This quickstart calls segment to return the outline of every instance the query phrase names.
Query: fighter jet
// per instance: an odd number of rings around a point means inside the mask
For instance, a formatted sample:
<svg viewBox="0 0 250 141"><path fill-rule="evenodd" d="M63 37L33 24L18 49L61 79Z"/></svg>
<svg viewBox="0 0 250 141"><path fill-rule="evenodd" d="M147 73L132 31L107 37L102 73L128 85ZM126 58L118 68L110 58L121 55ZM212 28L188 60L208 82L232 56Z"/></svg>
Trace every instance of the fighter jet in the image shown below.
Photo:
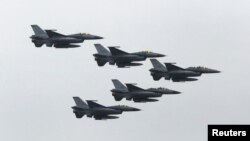
<svg viewBox="0 0 250 141"><path fill-rule="evenodd" d="M160 97L164 94L180 94L180 92L172 90L166 88L162 89L155 88L143 89L134 85L135 84L128 84L127 82L126 86L122 84L119 80L115 79L112 79L113 84L115 88L111 90L113 96L116 101L120 101L124 98L126 98L126 100L132 100L135 102L152 102L159 101L156 99L151 99L154 98Z"/></svg>
<svg viewBox="0 0 250 141"><path fill-rule="evenodd" d="M90 100L85 100L87 101L87 105L81 98L77 97L73 97L74 100L76 104L77 105L72 107L73 111L74 115L75 113L76 118L81 118L85 115L90 118L93 117L97 120L115 119L119 117L115 116L112 115L122 114L122 112L127 111L140 111L140 109L135 108L123 105L110 106L108 107L101 105L95 102Z"/></svg>
<svg viewBox="0 0 250 141"><path fill-rule="evenodd" d="M30 37L32 41L35 45L36 47L40 47L44 44L46 44L47 47L51 47L53 46L56 48L70 48L79 47L81 46L74 43L81 43L85 40L93 40L98 39L102 39L104 38L99 36L83 33L73 34L69 35L65 35L55 32L55 30L45 30L41 29L38 25L31 25L32 28L35 34Z"/></svg>
<svg viewBox="0 0 250 141"><path fill-rule="evenodd" d="M194 81L199 80L191 77L196 77L201 76L202 73L218 73L219 71L211 69L205 68L198 68L192 67L185 69L177 66L172 63L165 63L165 68L158 60L154 59L150 59L151 62L153 66L154 67L149 70L150 71L153 78L156 81L160 80L163 76L167 80L173 79L171 80L174 82L181 82L190 81Z"/></svg>
<svg viewBox="0 0 250 141"><path fill-rule="evenodd" d="M128 53L119 49L117 48L119 47L108 47L110 51L109 51L100 44L94 44L95 47L98 53L92 55L94 56L96 61L97 61L98 66L104 66L107 62L111 65L117 65L117 67L122 68L132 66L139 66L143 64L139 63L135 63L135 61L144 61L148 58L162 57L166 56L165 55L157 53L146 51L136 52L132 53Z"/></svg>

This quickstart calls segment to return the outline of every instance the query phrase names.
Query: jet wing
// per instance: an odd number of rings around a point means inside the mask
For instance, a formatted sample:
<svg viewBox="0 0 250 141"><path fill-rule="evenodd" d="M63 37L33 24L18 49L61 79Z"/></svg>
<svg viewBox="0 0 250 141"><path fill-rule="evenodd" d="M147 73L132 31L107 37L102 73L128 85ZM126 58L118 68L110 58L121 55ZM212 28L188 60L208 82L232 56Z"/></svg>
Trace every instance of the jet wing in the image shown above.
<svg viewBox="0 0 250 141"><path fill-rule="evenodd" d="M178 66L174 65L171 63L165 63L165 65L168 71L177 70L186 70Z"/></svg>
<svg viewBox="0 0 250 141"><path fill-rule="evenodd" d="M45 30L48 35L50 38L53 37L65 37L67 36L56 32L53 30Z"/></svg>
<svg viewBox="0 0 250 141"><path fill-rule="evenodd" d="M133 85L131 84L126 84L127 87L129 91L143 91L145 90L141 88Z"/></svg>
<svg viewBox="0 0 250 141"><path fill-rule="evenodd" d="M115 47L109 47L109 49L112 55L116 56L119 55L125 55L130 54L126 52L118 49Z"/></svg>
<svg viewBox="0 0 250 141"><path fill-rule="evenodd" d="M89 107L92 108L106 108L106 107L95 102L90 100L86 100L88 104Z"/></svg>

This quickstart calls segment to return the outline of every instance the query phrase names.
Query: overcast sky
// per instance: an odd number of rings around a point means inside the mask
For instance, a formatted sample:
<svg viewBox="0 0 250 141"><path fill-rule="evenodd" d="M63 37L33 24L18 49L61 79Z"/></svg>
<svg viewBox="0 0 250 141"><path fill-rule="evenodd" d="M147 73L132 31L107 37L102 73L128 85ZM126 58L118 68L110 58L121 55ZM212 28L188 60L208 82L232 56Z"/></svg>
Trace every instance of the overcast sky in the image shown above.
<svg viewBox="0 0 250 141"><path fill-rule="evenodd" d="M115 140L126 141L142 140L147 141L181 141L185 140L194 141L207 140L207 124L250 124L249 86L250 76L249 56L250 32L250 0L244 0L150 0L29 0L22 1L16 0L2 0L0 7L0 37L1 41L0 52L0 141L81 141L85 140L98 141L111 141ZM166 54L168 56L158 59L162 62L175 62L181 67L197 66L201 65L219 70L223 73L202 75L197 82L175 83L166 80L154 81L148 71L152 66L149 60L145 61L143 66L121 69L112 66L98 67L92 54L96 53L93 43L100 43L106 46L120 46L124 50L130 52L145 50ZM105 37L103 40L85 41L80 48L66 49L58 49L45 47L37 48L32 44L29 38L33 33L30 24L37 24L46 29L57 29L59 33L67 34L85 32ZM143 88L162 86L182 92L182 95L165 96L161 97L158 102L150 103L134 103L129 101L115 102L110 92L113 87L111 80L115 78L127 82L136 83ZM98 121L88 118L76 119L70 107L75 105L72 96L78 96L84 99L93 99L98 100L100 104L107 105L123 104L143 109L139 112L122 113L117 120Z"/></svg>

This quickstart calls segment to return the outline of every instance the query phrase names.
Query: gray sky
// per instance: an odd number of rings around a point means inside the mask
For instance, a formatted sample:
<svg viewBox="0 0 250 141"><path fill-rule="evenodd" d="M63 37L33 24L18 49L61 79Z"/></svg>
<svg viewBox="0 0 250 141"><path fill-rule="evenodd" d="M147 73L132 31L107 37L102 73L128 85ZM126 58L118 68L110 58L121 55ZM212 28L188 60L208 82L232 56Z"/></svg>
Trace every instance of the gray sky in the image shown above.
<svg viewBox="0 0 250 141"><path fill-rule="evenodd" d="M11 141L80 141L84 140L101 141L111 141L115 140L126 141L142 140L147 141L155 140L160 141L181 141L185 140L196 141L207 140L207 124L250 124L249 88L250 72L249 60L250 28L250 1L246 0L153 0L105 0L27 0L21 2L17 0L2 0L0 11L1 20L0 25L1 48L0 53L0 140ZM143 66L126 69L119 69L113 66L98 67L92 55L96 52L93 43L100 43L106 46L119 45L124 50L130 52L142 50L149 50L169 55L158 60L165 62L175 62L184 67L201 65L220 70L222 74L206 75L200 76L199 81L187 83L175 83L163 80L153 81L148 70L152 67L150 61L145 61ZM79 32L85 32L106 37L102 40L84 42L80 48L68 49L59 49L43 47L39 48L34 47L29 38L33 33L30 24L37 24L46 29L58 29L58 32L67 34ZM115 102L110 92L113 87L111 81L113 77L125 82L133 82L144 88L162 86L183 92L181 95L161 97L159 102L141 104L125 101ZM123 113L118 120L98 121L88 118L76 119L70 107L74 105L73 96L79 96L84 99L97 99L102 104L107 105L124 104L140 108L142 112L128 113Z"/></svg>

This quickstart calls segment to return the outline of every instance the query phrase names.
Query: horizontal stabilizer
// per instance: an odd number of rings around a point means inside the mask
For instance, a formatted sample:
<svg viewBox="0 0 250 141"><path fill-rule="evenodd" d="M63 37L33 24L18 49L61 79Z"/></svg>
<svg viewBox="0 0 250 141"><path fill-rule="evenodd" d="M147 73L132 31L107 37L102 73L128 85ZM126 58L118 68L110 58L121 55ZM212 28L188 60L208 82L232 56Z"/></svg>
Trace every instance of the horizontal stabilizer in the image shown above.
<svg viewBox="0 0 250 141"><path fill-rule="evenodd" d="M98 66L100 66L100 67L105 65L107 62L106 60L98 59L96 59Z"/></svg>
<svg viewBox="0 0 250 141"><path fill-rule="evenodd" d="M163 76L156 73L153 73L151 74L154 80L156 81L160 80Z"/></svg>
<svg viewBox="0 0 250 141"><path fill-rule="evenodd" d="M80 113L75 113L76 118L80 119L81 118L85 115Z"/></svg>
<svg viewBox="0 0 250 141"><path fill-rule="evenodd" d="M123 98L124 97L118 96L114 96L116 102L117 101L121 101Z"/></svg>

